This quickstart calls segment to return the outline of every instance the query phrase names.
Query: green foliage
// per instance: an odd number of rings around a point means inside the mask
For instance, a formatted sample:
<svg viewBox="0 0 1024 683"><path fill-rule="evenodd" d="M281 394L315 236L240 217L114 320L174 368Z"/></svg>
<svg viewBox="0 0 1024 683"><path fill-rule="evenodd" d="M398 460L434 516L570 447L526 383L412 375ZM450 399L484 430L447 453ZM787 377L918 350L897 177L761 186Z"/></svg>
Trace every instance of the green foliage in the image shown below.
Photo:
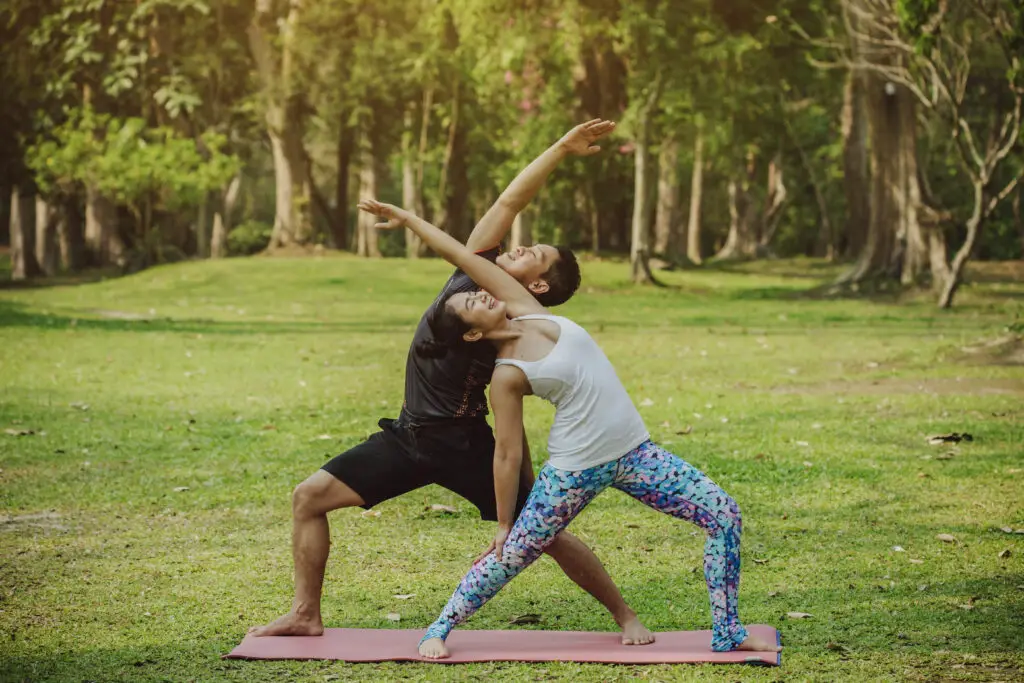
<svg viewBox="0 0 1024 683"><path fill-rule="evenodd" d="M259 252L266 248L272 233L272 225L255 220L248 220L232 228L227 237L229 253L238 256L251 255Z"/></svg>
<svg viewBox="0 0 1024 683"><path fill-rule="evenodd" d="M27 157L30 167L34 170L37 184L45 191L80 183L93 187L122 203L133 205L153 195L159 196L163 205L171 210L197 205L203 193L223 186L239 169L239 159L223 152L226 141L223 135L206 133L198 141L182 137L170 128L147 128L144 121L138 118L119 119L84 109L69 112L66 122L52 131L52 137L29 148Z"/></svg>

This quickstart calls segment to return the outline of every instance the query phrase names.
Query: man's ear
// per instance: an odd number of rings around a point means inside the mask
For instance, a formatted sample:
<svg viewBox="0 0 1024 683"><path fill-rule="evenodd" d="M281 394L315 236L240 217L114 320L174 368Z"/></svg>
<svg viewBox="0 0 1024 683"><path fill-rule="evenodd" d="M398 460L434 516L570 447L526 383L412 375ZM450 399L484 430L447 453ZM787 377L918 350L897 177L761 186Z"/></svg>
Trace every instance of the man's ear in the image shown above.
<svg viewBox="0 0 1024 683"><path fill-rule="evenodd" d="M475 342L480 340L483 336L481 331L476 329L472 329L463 334L463 339L468 342Z"/></svg>
<svg viewBox="0 0 1024 683"><path fill-rule="evenodd" d="M542 280L536 280L528 285L528 290L534 295L544 294L550 290L550 286L546 281Z"/></svg>

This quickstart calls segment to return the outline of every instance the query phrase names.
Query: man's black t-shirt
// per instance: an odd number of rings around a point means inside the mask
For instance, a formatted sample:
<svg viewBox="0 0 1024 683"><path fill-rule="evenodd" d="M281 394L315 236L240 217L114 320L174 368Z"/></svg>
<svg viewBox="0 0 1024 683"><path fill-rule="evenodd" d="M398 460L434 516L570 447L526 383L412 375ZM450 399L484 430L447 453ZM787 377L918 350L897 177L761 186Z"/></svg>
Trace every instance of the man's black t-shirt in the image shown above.
<svg viewBox="0 0 1024 683"><path fill-rule="evenodd" d="M423 358L416 354L415 347L419 342L433 337L428 322L431 315L451 294L476 291L480 287L465 273L458 268L449 279L434 302L420 319L408 354L405 381L404 417L414 424L425 424L457 418L483 418L487 413L485 389L490 381L496 357L496 351L492 344L482 340L450 352L441 358ZM499 253L499 247L478 253L494 263Z"/></svg>

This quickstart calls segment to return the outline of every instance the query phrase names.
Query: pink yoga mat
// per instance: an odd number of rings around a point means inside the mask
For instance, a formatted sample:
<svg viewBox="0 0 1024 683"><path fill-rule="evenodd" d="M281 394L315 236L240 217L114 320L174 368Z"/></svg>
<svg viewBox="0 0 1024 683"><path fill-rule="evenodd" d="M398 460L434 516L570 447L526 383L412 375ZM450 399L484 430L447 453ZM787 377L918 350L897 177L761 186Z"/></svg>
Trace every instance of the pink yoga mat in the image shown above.
<svg viewBox="0 0 1024 683"><path fill-rule="evenodd" d="M734 652L718 653L710 650L711 631L658 632L655 643L643 646L623 646L618 633L608 632L454 630L446 642L452 657L442 660L426 660L417 655L417 646L424 630L387 630L330 628L320 637L247 637L226 657L249 659L298 659L341 660L350 662L411 661L455 663L498 661L546 662L559 661L635 664L680 663L748 663L777 666L781 664L781 654L772 652ZM777 629L766 625L752 625L747 630L771 642L780 642Z"/></svg>

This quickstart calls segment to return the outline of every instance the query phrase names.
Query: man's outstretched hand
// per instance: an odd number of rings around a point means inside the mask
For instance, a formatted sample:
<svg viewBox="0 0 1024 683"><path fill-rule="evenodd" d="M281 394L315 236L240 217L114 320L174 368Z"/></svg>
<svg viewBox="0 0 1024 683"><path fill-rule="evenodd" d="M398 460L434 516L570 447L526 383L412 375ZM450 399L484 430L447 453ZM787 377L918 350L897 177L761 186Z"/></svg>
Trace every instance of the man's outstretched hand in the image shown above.
<svg viewBox="0 0 1024 683"><path fill-rule="evenodd" d="M594 143L614 130L616 123L601 119L595 119L576 126L571 130L558 142L568 153L581 156L589 156L600 151L601 147Z"/></svg>
<svg viewBox="0 0 1024 683"><path fill-rule="evenodd" d="M387 221L376 223L374 227L380 229L394 229L402 227L406 224L407 214L404 210L392 205L383 203L373 199L361 199L358 204L358 208L363 211L373 214Z"/></svg>

